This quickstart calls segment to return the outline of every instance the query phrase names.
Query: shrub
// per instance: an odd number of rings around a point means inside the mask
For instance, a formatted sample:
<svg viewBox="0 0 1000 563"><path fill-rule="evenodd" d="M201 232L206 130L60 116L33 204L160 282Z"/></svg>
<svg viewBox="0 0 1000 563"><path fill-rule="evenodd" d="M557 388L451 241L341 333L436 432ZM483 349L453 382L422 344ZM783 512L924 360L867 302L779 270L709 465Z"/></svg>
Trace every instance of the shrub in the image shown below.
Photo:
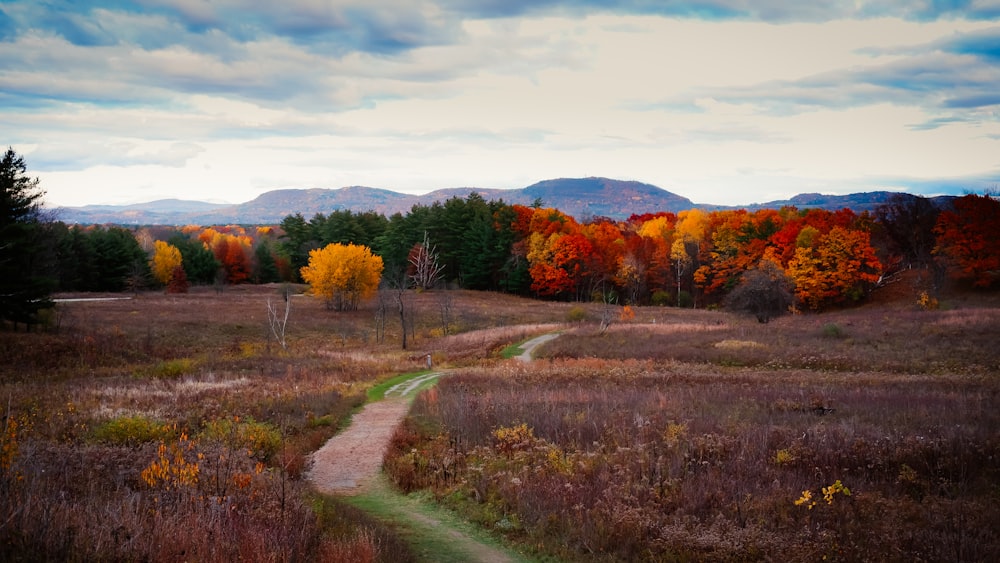
<svg viewBox="0 0 1000 563"><path fill-rule="evenodd" d="M651 303L656 306L668 306L674 303L675 301L672 294L666 291L662 290L656 290L651 296Z"/></svg>
<svg viewBox="0 0 1000 563"><path fill-rule="evenodd" d="M662 290L656 290L651 296L651 303L656 306L669 306L676 302L672 294L666 291Z"/></svg>
<svg viewBox="0 0 1000 563"><path fill-rule="evenodd" d="M828 323L822 326L821 333L825 338L841 338L845 336L845 333L841 327L835 323Z"/></svg>
<svg viewBox="0 0 1000 563"><path fill-rule="evenodd" d="M202 431L200 437L205 440L218 442L234 450L241 449L246 449L249 456L266 460L276 453L281 446L282 438L280 430L267 422L258 422L251 418L243 420L237 417L214 420L208 423Z"/></svg>
<svg viewBox="0 0 1000 563"><path fill-rule="evenodd" d="M579 306L573 306L567 313L567 320L570 322L582 322L587 320L588 316L587 312L583 307Z"/></svg>
<svg viewBox="0 0 1000 563"><path fill-rule="evenodd" d="M150 376L157 378L170 379L174 379L193 371L194 363L190 358L180 358L179 359L165 360L154 365L148 372Z"/></svg>
<svg viewBox="0 0 1000 563"><path fill-rule="evenodd" d="M177 435L177 426L154 420L142 415L136 415L116 418L106 422L94 429L91 435L94 440L112 445L133 446L145 443L170 440Z"/></svg>
<svg viewBox="0 0 1000 563"><path fill-rule="evenodd" d="M681 291L678 295L677 305L681 308L692 308L694 304L694 300L692 296L689 292L685 291Z"/></svg>

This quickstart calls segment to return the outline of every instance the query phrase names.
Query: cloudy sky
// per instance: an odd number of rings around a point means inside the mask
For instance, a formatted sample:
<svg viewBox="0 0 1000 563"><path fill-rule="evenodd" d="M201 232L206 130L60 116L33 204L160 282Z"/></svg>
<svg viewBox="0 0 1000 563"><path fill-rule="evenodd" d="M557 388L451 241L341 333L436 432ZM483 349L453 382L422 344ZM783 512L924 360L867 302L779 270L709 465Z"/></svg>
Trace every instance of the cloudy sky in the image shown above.
<svg viewBox="0 0 1000 563"><path fill-rule="evenodd" d="M1000 187L1000 0L704 0L253 0L0 0L0 141L25 156L31 175L40 177L49 206L141 202L170 197L237 203L277 188L369 186L416 194L447 187L519 188L549 178L601 176L652 183L701 203L742 204L785 198L801 192L845 193L885 189L927 194L960 193Z"/></svg>

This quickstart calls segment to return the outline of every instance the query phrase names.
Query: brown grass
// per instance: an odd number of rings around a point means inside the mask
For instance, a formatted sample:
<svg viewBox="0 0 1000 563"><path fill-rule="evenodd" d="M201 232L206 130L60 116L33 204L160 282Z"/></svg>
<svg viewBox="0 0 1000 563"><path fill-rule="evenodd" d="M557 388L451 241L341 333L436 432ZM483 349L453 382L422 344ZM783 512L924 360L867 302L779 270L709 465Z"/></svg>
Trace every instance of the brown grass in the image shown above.
<svg viewBox="0 0 1000 563"><path fill-rule="evenodd" d="M0 332L0 412L7 427L0 441L0 559L197 561L411 560L404 546L391 533L344 504L314 498L301 478L306 458L346 422L370 385L399 373L421 368L424 353L434 353L438 365L486 358L496 349L532 333L532 329L503 327L563 318L567 304L536 304L509 296L454 291L451 328L467 332L439 340L439 298L433 291L411 296L416 334L409 351L399 350L400 333L397 317L388 317L384 342L376 342L373 305L351 313L330 313L319 299L294 296L285 351L268 336L266 300L277 299L277 288L235 286L220 294L209 288L195 288L188 294L143 293L130 300L60 303L55 314L55 330L43 333ZM139 475L158 458L156 439L124 435L129 427L109 423L135 419L154 428L142 436L164 436L169 448L183 432L196 444L187 454L199 467L199 481L167 489L147 485ZM281 436L281 448L267 455L199 437L206 429L237 418L275 429ZM258 473L256 462L263 461L265 469Z"/></svg>
<svg viewBox="0 0 1000 563"><path fill-rule="evenodd" d="M615 323L602 335L597 327L603 304L540 303L503 295L455 291L448 331L441 325L437 292L412 295L410 312L417 318L410 349L401 351L398 318L389 313L384 341L376 342L373 306L349 313L330 313L318 299L294 297L285 351L267 336L265 303L277 288L239 286L220 293L200 287L185 295L141 294L129 301L62 303L56 315L58 331L31 334L0 332L0 536L1 560L410 560L412 556L391 532L333 499L315 498L301 479L306 456L337 431L373 384L399 373L423 369L425 354L433 354L436 366L462 369L416 402L417 414L397 437L391 473L406 489L427 487L467 508L476 520L566 559L816 559L820 558L927 559L993 559L997 554L997 441L996 389L998 316L996 310L953 300L954 310L919 311L914 307L887 307L783 318L764 326L719 312L637 308L634 323ZM199 464L199 483L149 486L140 476L159 456L159 441L121 436L127 425L96 431L126 417L170 428L149 434L164 437L167 450L190 438L185 463ZM528 366L494 357L504 346L564 324L576 306L589 318L539 352L556 360ZM204 431L237 419L280 434L278 449L255 452ZM838 478L854 493L808 510L792 503L807 488L817 495ZM524 422L535 436L497 448L492 431Z"/></svg>
<svg viewBox="0 0 1000 563"><path fill-rule="evenodd" d="M632 560L996 560L1000 555L1000 468L1000 410L995 409L1000 355L991 344L1000 336L1000 314L994 309L971 308L959 311L855 310L820 316L795 316L764 326L720 313L697 313L686 320L670 310L654 324L616 325L603 334L594 326L583 326L541 350L553 360L526 366L515 362L464 370L417 399L412 416L398 432L385 463L393 478L404 490L429 489L476 520L544 552L569 560L619 561ZM839 480L852 494L832 493L829 505L822 492ZM503 440L494 432L524 424L531 434L505 431ZM808 490L817 504L794 504Z"/></svg>

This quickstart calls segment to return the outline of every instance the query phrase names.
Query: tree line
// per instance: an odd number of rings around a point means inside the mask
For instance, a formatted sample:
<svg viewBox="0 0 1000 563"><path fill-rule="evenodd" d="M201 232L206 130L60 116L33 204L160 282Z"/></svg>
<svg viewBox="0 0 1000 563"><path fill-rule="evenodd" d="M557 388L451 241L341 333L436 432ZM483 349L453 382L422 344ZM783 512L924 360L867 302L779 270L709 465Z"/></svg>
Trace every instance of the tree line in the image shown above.
<svg viewBox="0 0 1000 563"><path fill-rule="evenodd" d="M467 289L499 291L547 299L702 307L719 306L737 297L784 303L780 293L787 290L799 308L818 310L864 300L871 291L908 267L925 269L936 288L949 276L978 288L994 288L1000 281L1000 202L992 194L958 197L942 208L922 197L899 193L873 213L798 208L665 212L632 216L621 222L597 216L582 222L537 200L532 206L486 200L477 194L414 207L407 213L384 214L336 210L307 219L296 213L271 226L141 227L65 225L42 212L39 182L27 176L24 160L9 148L0 165L0 241L0 316L5 322L30 323L54 291L121 291L156 286L183 292L189 284L300 282L310 273L310 254L332 245L363 247L380 260L382 277L398 287L414 283L415 256L433 259L434 281Z"/></svg>

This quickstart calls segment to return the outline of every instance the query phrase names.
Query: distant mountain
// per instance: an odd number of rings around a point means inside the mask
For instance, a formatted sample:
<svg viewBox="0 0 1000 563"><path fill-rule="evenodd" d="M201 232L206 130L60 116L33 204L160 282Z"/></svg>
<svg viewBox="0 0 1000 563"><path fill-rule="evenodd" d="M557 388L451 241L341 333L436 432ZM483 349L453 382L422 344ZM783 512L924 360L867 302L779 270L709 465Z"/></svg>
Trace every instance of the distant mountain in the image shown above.
<svg viewBox="0 0 1000 563"><path fill-rule="evenodd" d="M827 195L816 193L799 194L787 200L780 200L746 206L746 208L752 210L766 208L776 209L787 206L793 206L800 209L815 208L834 210L849 208L856 212L873 211L879 206L887 202L895 196L901 195L905 197L917 197L910 194L902 194L898 192L876 191L850 194L846 195ZM930 199L936 204L942 207L955 197L950 196L941 196Z"/></svg>
<svg viewBox="0 0 1000 563"><path fill-rule="evenodd" d="M110 205L91 205L80 207L59 208L55 210L57 219L68 223L95 224L113 223L120 224L184 224L177 218L187 215L211 215L221 209L228 208L230 204L216 204L197 201L173 199L163 199L150 202L120 206Z"/></svg>
<svg viewBox="0 0 1000 563"><path fill-rule="evenodd" d="M374 211L388 216L397 212L406 213L415 205L431 205L454 197L465 198L475 191L486 200L502 200L511 204L533 205L537 200L547 207L554 207L581 220L597 216L621 220L633 214L655 213L660 211L677 212L693 208L716 209L752 209L790 207L836 209L847 207L857 211L871 210L888 200L896 192L872 192L844 195L801 194L790 199L735 207L699 204L656 186L639 182L591 177L590 178L545 180L524 188L510 190L466 187L437 190L423 195L411 195L378 188L355 186L333 189L284 189L269 191L248 202L235 205L178 200L164 200L125 206L93 206L59 208L55 210L58 219L67 223L144 225L276 224L289 215L299 213L308 219L317 214L346 209L357 212Z"/></svg>

